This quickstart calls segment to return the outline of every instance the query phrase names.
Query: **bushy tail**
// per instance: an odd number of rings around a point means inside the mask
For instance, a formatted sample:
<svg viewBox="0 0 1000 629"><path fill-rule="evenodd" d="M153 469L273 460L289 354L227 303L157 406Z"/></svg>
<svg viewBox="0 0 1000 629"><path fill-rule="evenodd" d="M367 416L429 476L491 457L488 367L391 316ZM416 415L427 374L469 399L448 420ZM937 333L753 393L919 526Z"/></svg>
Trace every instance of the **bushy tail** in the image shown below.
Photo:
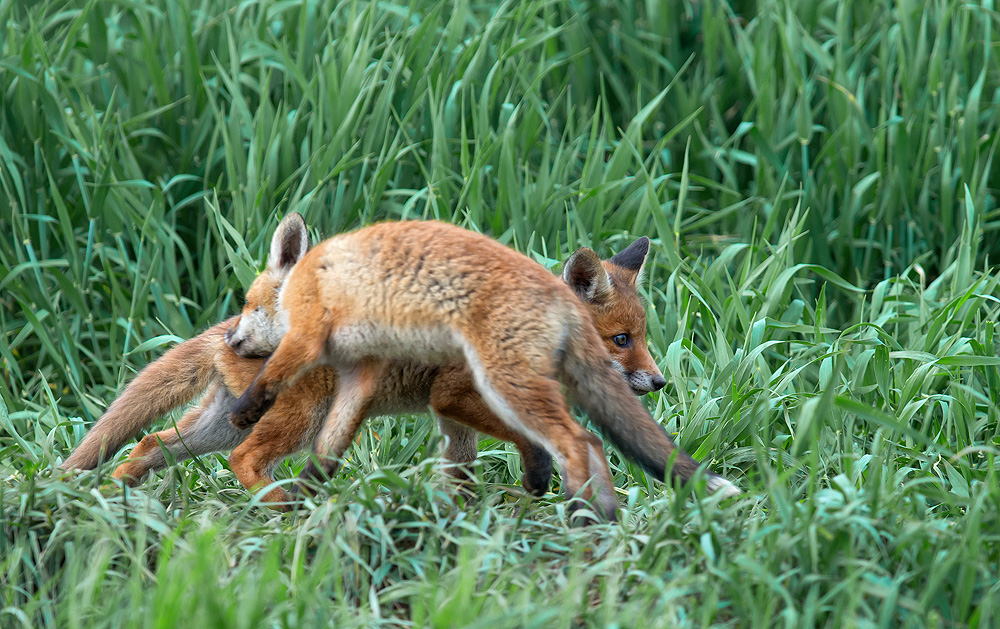
<svg viewBox="0 0 1000 629"><path fill-rule="evenodd" d="M235 321L235 317L210 328L199 335L172 348L161 357L143 369L124 389L61 466L64 469L92 470L112 456L141 430L172 409L189 401L204 390L215 373L214 358L224 334Z"/></svg>
<svg viewBox="0 0 1000 629"><path fill-rule="evenodd" d="M677 453L672 469L672 476L688 483L700 465L690 455L679 449L663 428L656 423L636 396L630 391L622 377L608 363L596 331L582 325L575 333L568 336L563 365L567 383L575 401L599 427L602 433L627 457L642 466L646 471L660 480L664 480L668 461L676 449ZM737 495L742 492L729 481L711 471L705 470L706 486L712 491L721 491L726 496Z"/></svg>

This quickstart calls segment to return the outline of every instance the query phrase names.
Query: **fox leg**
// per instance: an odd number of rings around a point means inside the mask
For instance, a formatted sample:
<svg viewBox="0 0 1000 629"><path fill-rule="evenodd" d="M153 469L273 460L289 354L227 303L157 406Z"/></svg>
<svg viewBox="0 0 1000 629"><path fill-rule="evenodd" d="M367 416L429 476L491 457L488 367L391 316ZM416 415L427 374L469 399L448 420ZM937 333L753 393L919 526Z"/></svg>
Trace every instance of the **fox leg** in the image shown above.
<svg viewBox="0 0 1000 629"><path fill-rule="evenodd" d="M272 407L279 393L293 385L300 376L319 363L327 336L319 329L324 326L290 330L281 341L275 351L266 361L260 372L233 406L231 421L238 428L243 429L251 427Z"/></svg>
<svg viewBox="0 0 1000 629"><path fill-rule="evenodd" d="M616 517L617 502L611 477L601 440L574 421L569 413L558 382L537 374L520 374L515 382L502 377L490 377L480 368L476 376L477 386L491 408L507 425L528 437L532 441L543 445L556 459L561 471L566 498L574 499L577 495L590 502L606 520L613 521ZM570 505L572 512L583 506L575 502ZM493 373L500 373L507 370L496 369Z"/></svg>
<svg viewBox="0 0 1000 629"><path fill-rule="evenodd" d="M545 449L533 443L522 435L508 428L497 420L496 424L475 423L470 413L461 412L452 419L442 415L438 417L439 430L450 439L444 456L450 461L460 465L473 463L478 455L478 441L480 432L501 440L514 443L521 455L524 472L522 476L522 487L529 493L536 496L542 496L548 491L552 474L552 458ZM468 476L457 465L449 468L449 473L460 480L467 480ZM479 411L485 411L494 418L492 412L477 396Z"/></svg>
<svg viewBox="0 0 1000 629"><path fill-rule="evenodd" d="M229 458L230 467L242 485L251 491L255 491L274 482L273 470L282 459L296 452L311 442L326 413L314 396L303 390L305 387L296 386L281 395L274 406L253 429L249 436L233 450ZM261 500L275 508L284 510L288 507L277 503L289 503L290 497L283 487L274 487Z"/></svg>
<svg viewBox="0 0 1000 629"><path fill-rule="evenodd" d="M136 486L148 473L167 467L167 462L163 449L169 450L176 461L180 461L204 454L229 449L243 441L249 431L236 429L228 420L228 413L234 399L226 390L214 384L209 390L200 404L186 412L176 426L144 437L132 451L127 460L116 468L111 477L124 481L128 486Z"/></svg>
<svg viewBox="0 0 1000 629"><path fill-rule="evenodd" d="M176 426L153 434L146 435L131 451L126 461L119 465L112 473L112 477L122 481L127 485L131 487L137 486L148 473L166 467L166 460L161 448L161 441L164 448L169 448L180 443L179 433L188 431L199 418L205 409L204 405L198 405L186 412Z"/></svg>
<svg viewBox="0 0 1000 629"><path fill-rule="evenodd" d="M331 410L317 436L313 448L313 457L299 475L300 482L292 492L297 493L303 490L301 480L313 480L322 481L332 476L339 466L339 460L351 445L359 428L367 416L374 402L381 363L374 360L366 360L344 367L338 366L339 385Z"/></svg>
<svg viewBox="0 0 1000 629"><path fill-rule="evenodd" d="M548 491L552 472L552 460L548 452L508 426L491 410L480 395L467 371L444 373L435 380L431 393L431 406L439 416L439 425L442 432L449 437L449 443L445 456L452 461L460 464L473 462L478 454L478 431L496 438L514 443L520 453L525 470L522 479L522 485L529 493L539 496ZM460 468L456 467L451 470L455 476L461 475Z"/></svg>
<svg viewBox="0 0 1000 629"><path fill-rule="evenodd" d="M294 453L295 449L286 452L283 448L278 448L274 442L270 442L258 436L259 432L255 429L247 440L234 449L229 458L230 467L242 485L249 491L254 492L274 482L272 474L274 468L282 458ZM282 487L275 487L260 499L274 508L283 510L288 507L280 504L291 501L287 493Z"/></svg>
<svg viewBox="0 0 1000 629"><path fill-rule="evenodd" d="M438 414L438 424L440 432L449 439L444 454L449 461L458 464L469 464L476 460L478 452L478 434L476 430L468 426L448 418L436 410ZM458 467L453 467L448 471L457 478L468 478Z"/></svg>

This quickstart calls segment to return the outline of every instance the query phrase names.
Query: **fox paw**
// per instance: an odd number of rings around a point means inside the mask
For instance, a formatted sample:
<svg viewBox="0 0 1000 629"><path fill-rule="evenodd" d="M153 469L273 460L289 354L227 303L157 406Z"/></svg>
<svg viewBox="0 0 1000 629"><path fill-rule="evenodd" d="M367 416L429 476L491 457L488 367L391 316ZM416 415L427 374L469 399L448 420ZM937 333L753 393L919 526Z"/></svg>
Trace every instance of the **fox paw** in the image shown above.
<svg viewBox="0 0 1000 629"><path fill-rule="evenodd" d="M245 430L250 428L257 423L258 419L252 419L244 414L239 415L234 412L230 418L231 423L239 430Z"/></svg>
<svg viewBox="0 0 1000 629"><path fill-rule="evenodd" d="M522 476L522 486L525 491L530 494L537 497L545 495L549 490L552 473L550 466L549 468L527 469Z"/></svg>
<svg viewBox="0 0 1000 629"><path fill-rule="evenodd" d="M233 407L230 417L230 421L237 429L244 430L250 428L257 423L260 419L274 403L274 397L264 394L255 394L253 388L246 391L236 402Z"/></svg>

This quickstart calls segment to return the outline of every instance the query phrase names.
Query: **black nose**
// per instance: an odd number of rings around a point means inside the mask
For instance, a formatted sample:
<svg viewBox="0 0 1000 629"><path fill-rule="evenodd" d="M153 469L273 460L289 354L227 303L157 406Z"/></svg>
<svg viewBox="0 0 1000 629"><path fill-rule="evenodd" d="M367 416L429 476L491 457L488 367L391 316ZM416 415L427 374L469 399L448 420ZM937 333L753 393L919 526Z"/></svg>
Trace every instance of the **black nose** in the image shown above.
<svg viewBox="0 0 1000 629"><path fill-rule="evenodd" d="M666 383L666 379L661 375L656 375L651 378L652 391L656 391L662 389Z"/></svg>

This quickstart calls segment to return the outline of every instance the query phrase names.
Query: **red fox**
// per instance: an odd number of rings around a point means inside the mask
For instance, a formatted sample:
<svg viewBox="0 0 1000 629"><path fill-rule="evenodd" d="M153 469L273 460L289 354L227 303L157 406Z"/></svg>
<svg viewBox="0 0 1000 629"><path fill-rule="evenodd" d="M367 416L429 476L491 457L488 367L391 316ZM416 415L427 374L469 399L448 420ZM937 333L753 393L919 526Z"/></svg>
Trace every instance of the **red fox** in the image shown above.
<svg viewBox="0 0 1000 629"><path fill-rule="evenodd" d="M238 357L223 343L224 334L234 326L236 316L175 347L141 371L113 403L61 467L69 469L91 469L161 415L207 390L201 403L190 410L174 428L146 436L112 475L133 486L151 471L167 466L161 444L177 460L234 447L229 465L243 485L252 490L273 483L272 469L284 458L310 445L328 413L337 382L333 369L319 369L305 377L281 397L253 430L235 428L227 419L232 404L260 370L264 360L252 356L265 353L248 337L232 336L230 342L248 357ZM552 460L546 451L505 426L486 406L475 389L472 373L464 364L437 367L410 361L389 361L370 415L424 411L429 404L437 412L442 432L450 438L445 457L456 463L471 463L477 455L477 431L516 443L526 468L522 484L530 493L541 494L548 490ZM581 287L600 286L596 293L578 292L612 356L612 363L637 395L663 388L665 381L645 346L645 313L635 290L650 244L644 236L602 264L590 249L580 249L565 262L563 277ZM293 213L275 230L268 267L247 294L248 320L261 323L256 332L268 335L267 319L260 312L275 314L278 284L305 249L305 224ZM279 487L271 490L262 500L276 506L288 501L287 493Z"/></svg>
<svg viewBox="0 0 1000 629"><path fill-rule="evenodd" d="M281 277L258 278L251 290L273 294L271 309L247 303L236 326L227 333L227 344L242 356L270 354L259 374L233 406L231 420L238 429L250 427L272 407L280 394L318 366L333 366L340 380L330 413L316 437L313 458L299 476L299 481L328 477L377 402L388 361L400 360L434 364L466 363L483 402L509 430L544 448L559 464L571 513L582 507L576 496L590 503L603 519L614 520L617 504L601 441L570 418L561 384L621 450L662 480L671 457L673 476L688 482L700 465L676 446L631 392L614 367L589 311L578 296L596 300L613 289L607 276L593 272L602 264L592 252L567 268L562 282L529 258L486 237L449 224L432 221L383 222L330 238L307 252ZM740 492L732 483L711 472L706 472L708 488L731 496Z"/></svg>

